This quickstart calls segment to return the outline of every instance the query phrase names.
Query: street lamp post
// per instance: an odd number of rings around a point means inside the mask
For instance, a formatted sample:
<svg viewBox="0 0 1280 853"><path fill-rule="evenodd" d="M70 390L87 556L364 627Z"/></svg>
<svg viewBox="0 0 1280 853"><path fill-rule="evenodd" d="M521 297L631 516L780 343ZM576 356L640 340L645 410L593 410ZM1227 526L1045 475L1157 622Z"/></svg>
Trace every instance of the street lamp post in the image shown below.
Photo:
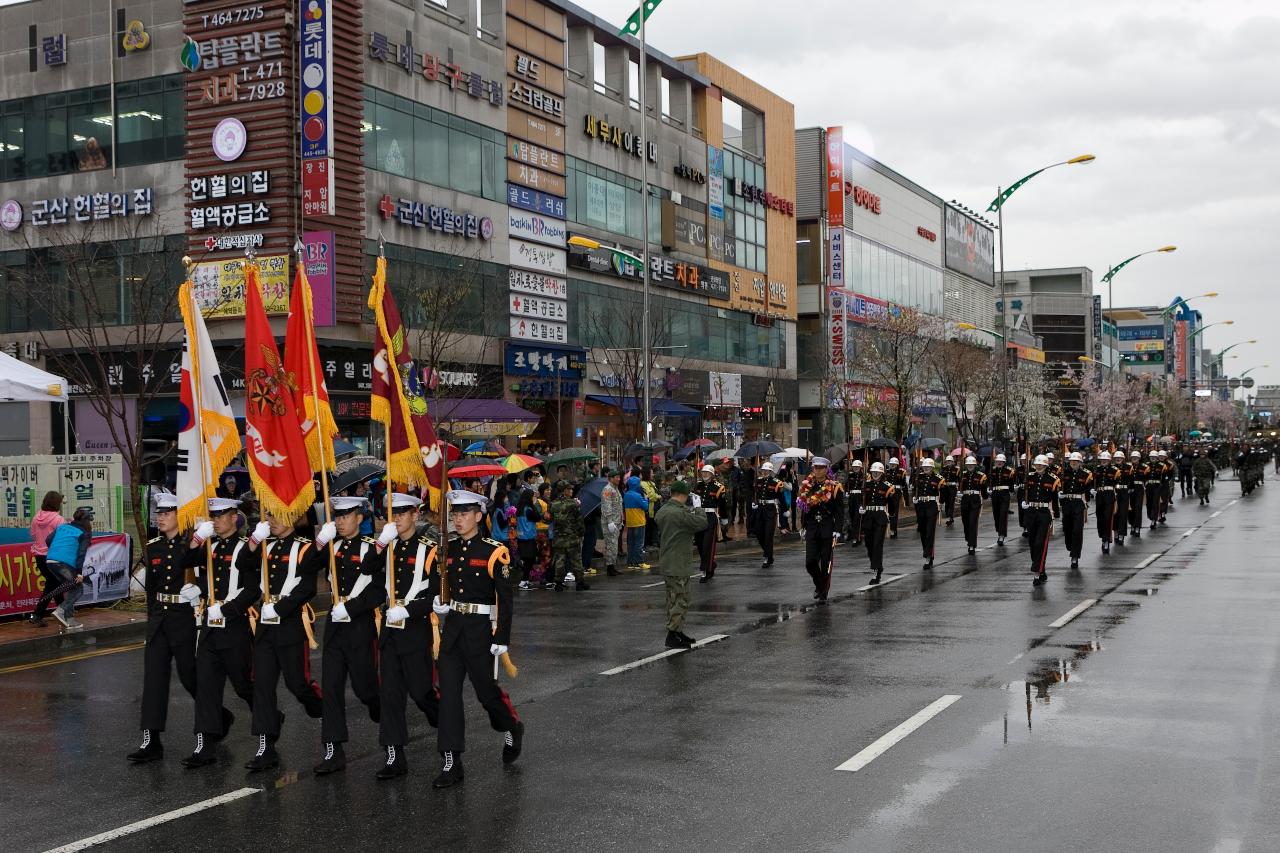
<svg viewBox="0 0 1280 853"><path fill-rule="evenodd" d="M1108 314L1112 316L1112 324L1116 329L1117 340L1108 367L1109 371L1113 371L1115 366L1115 355L1118 350L1119 339L1118 330L1114 317L1113 290L1112 282L1116 274L1137 259L1146 255L1156 253L1168 253L1176 251L1177 247L1173 245L1168 245L1160 248L1143 252L1133 256L1110 268L1101 280L1108 285Z"/></svg>

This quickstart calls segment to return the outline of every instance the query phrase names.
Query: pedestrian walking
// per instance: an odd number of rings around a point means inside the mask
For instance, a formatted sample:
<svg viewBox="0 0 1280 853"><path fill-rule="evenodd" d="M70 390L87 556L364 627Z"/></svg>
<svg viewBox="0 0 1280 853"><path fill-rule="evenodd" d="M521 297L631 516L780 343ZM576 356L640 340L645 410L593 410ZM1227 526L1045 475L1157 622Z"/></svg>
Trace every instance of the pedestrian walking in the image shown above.
<svg viewBox="0 0 1280 853"><path fill-rule="evenodd" d="M712 520L711 516L703 511L698 496L690 494L691 486L687 481L679 480L671 485L671 500L665 503L657 514L656 523L660 531L659 567L664 579L666 598L666 623L667 633L665 642L666 648L690 648L695 641L682 631L690 604L691 590L691 579L697 571L692 560L692 549L694 538L705 533Z"/></svg>
<svg viewBox="0 0 1280 853"><path fill-rule="evenodd" d="M1034 470L1026 476L1024 498L1022 506L1026 513L1032 568L1035 586L1043 585L1047 580L1046 562L1048 546L1052 524L1052 518L1059 514L1058 501L1059 481L1049 470L1048 460L1045 455L1037 455L1033 461Z"/></svg>
<svg viewBox="0 0 1280 853"><path fill-rule="evenodd" d="M1008 535L1008 523L1011 497L1017 485L1016 471L1008 466L1005 454L1001 453L995 456L989 479L991 494L991 506L993 519L997 535L997 546L1003 546Z"/></svg>
<svg viewBox="0 0 1280 853"><path fill-rule="evenodd" d="M814 584L814 598L820 602L826 601L830 590L833 573L834 545L839 542L844 525L845 502L842 485L830 472L830 461L824 457L816 457L812 460L810 473L802 483L798 501L803 508L806 543L806 568Z"/></svg>
<svg viewBox="0 0 1280 853"><path fill-rule="evenodd" d="M126 758L132 763L144 763L164 757L161 736L166 727L172 671L176 668L181 685L195 701L196 695L196 625L193 610L200 600L200 588L187 580L187 573L196 569L188 542L180 534L177 518L178 499L175 495L157 491L153 496L153 519L160 535L148 541L144 552L147 617L140 724L142 744Z"/></svg>
<svg viewBox="0 0 1280 853"><path fill-rule="evenodd" d="M1059 480L1058 499L1061 510L1064 544L1071 558L1071 569L1078 569L1083 543L1083 535L1088 513L1088 505L1092 497L1094 482L1092 473L1083 467L1083 455L1078 451L1073 451L1068 458L1068 466L1063 472Z"/></svg>
<svg viewBox="0 0 1280 853"><path fill-rule="evenodd" d="M623 510L627 539L628 569L648 569L649 565L645 560L645 545L650 505L649 499L644 493L641 478L634 476L627 478L625 492L623 496Z"/></svg>
<svg viewBox="0 0 1280 853"><path fill-rule="evenodd" d="M67 586L61 603L53 611L53 615L68 630L82 629L83 625L74 616L75 604L83 594L84 564L92 537L92 522L94 515L92 508L80 508L75 511L72 521L60 523L49 537L46 567L48 572L58 580L58 587Z"/></svg>
<svg viewBox="0 0 1280 853"><path fill-rule="evenodd" d="M960 496L960 505L963 531L970 555L976 554L979 524L983 501L987 497L988 477L978 467L976 457L970 456L965 459L964 467L957 485Z"/></svg>
<svg viewBox="0 0 1280 853"><path fill-rule="evenodd" d="M326 623L322 647L322 715L321 736L324 754L313 770L316 775L325 775L345 769L344 745L349 739L346 712L346 691L348 679L355 697L367 708L370 721L380 723L381 705L375 652L378 638L375 614L387 597L385 585L378 581L386 562L376 540L359 534L365 500L359 497L333 497L331 503L333 520L320 528L315 542L320 552L320 565L331 572L336 583L335 598Z"/></svg>
<svg viewBox="0 0 1280 853"><path fill-rule="evenodd" d="M697 495L703 512L708 516L707 528L697 540L702 576L699 583L707 583L712 580L717 566L716 555L716 547L722 513L728 512L725 503L725 487L715 479L714 468L710 465L704 465L699 472L699 480L690 493Z"/></svg>
<svg viewBox="0 0 1280 853"><path fill-rule="evenodd" d="M573 497L573 486L566 482L558 485L553 491L556 497L551 506L552 523L554 531L552 542L552 588L556 591L562 591L568 579L573 579L577 592L591 589L585 579L585 570L581 563L584 522L579 501Z"/></svg>
<svg viewBox="0 0 1280 853"><path fill-rule="evenodd" d="M762 568L768 568L774 564L774 540L778 525L778 502L783 492L783 484L774 474L774 465L766 461L760 465L759 470L761 477L755 481L755 491L751 507L751 524L762 550L763 559Z"/></svg>
<svg viewBox="0 0 1280 853"><path fill-rule="evenodd" d="M912 479L912 496L917 522L917 531L921 542L925 571L934 568L936 531L940 510L941 491L945 482L935 469L935 461L930 457L925 457L921 460L919 472Z"/></svg>
<svg viewBox="0 0 1280 853"><path fill-rule="evenodd" d="M510 557L506 544L481 536L478 523L484 514L484 498L459 491L448 492L450 522L456 535L448 539L439 593L433 602L433 610L446 618L441 634L439 665L440 691L440 724L437 742L443 768L432 784L438 789L464 782L465 718L462 693L464 679L469 681L494 730L503 734L502 763L511 765L521 754L525 727L506 692L500 688L495 677L499 661L509 653L514 601L510 579ZM570 484L561 487L559 504L565 497L577 507ZM557 521L556 538L561 534ZM580 552L581 542L574 542Z"/></svg>
<svg viewBox="0 0 1280 853"><path fill-rule="evenodd" d="M863 535L869 557L871 571L875 573L871 584L879 584L883 571L883 551L885 538L889 523L889 507L891 503L900 500L895 487L884 478L885 470L882 463L874 462L870 470L870 479L864 484L863 495L860 510L862 515Z"/></svg>
<svg viewBox="0 0 1280 853"><path fill-rule="evenodd" d="M196 652L196 697L194 719L195 746L192 753L181 761L189 769L211 765L216 761L214 744L225 738L233 721L232 715L223 705L225 685L230 680L234 691L252 711L254 700L252 673L253 632L250 612L261 596L261 576L257 554L248 547L248 539L237 535L237 514L242 502L234 499L211 498L206 501L209 520L197 524L191 539L188 562L197 567L196 582L205 605L198 614L199 636Z"/></svg>
<svg viewBox="0 0 1280 853"><path fill-rule="evenodd" d="M619 544L625 524L623 495L619 489L620 479L620 471L606 469L603 473L607 481L602 490L600 511L604 537L606 572L611 577L620 575L616 567L619 550Z"/></svg>
<svg viewBox="0 0 1280 853"><path fill-rule="evenodd" d="M43 590L50 591L63 584L63 579L49 570L47 558L50 537L64 521L60 513L64 497L58 491L50 491L43 498L41 508L33 519L29 530L32 542L31 550L39 572L43 580ZM61 594L51 598L41 597L37 602L34 612L28 617L30 622L37 627L44 627L49 604L51 600L60 606L65 597Z"/></svg>
<svg viewBox="0 0 1280 853"><path fill-rule="evenodd" d="M374 773L377 780L389 780L406 774L408 729L406 714L407 700L412 699L432 728L439 725L440 699L432 653L433 600L439 589L439 552L437 539L418 533L417 517L422 501L416 497L401 493L391 493L391 519L382 529L376 542L377 552L385 566L386 595L382 629L378 636L379 690L379 744L385 751L385 763ZM484 515L482 508L474 521L478 527ZM483 498L475 497L483 509Z"/></svg>

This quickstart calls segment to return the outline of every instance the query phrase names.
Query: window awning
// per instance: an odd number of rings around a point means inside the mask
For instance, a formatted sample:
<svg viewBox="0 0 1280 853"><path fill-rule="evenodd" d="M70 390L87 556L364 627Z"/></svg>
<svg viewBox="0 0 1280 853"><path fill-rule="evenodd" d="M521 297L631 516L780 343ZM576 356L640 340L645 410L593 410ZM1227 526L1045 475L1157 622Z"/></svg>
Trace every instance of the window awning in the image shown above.
<svg viewBox="0 0 1280 853"><path fill-rule="evenodd" d="M699 411L668 398L651 398L651 409L654 414L667 416L690 417L696 417L702 415ZM627 413L633 413L637 411L641 404L639 399L630 397L620 399L616 397L605 395L586 395L587 400L617 408Z"/></svg>
<svg viewBox="0 0 1280 853"><path fill-rule="evenodd" d="M447 430L453 435L480 436L518 436L534 432L542 416L502 399L463 399L428 400L429 412L436 426Z"/></svg>

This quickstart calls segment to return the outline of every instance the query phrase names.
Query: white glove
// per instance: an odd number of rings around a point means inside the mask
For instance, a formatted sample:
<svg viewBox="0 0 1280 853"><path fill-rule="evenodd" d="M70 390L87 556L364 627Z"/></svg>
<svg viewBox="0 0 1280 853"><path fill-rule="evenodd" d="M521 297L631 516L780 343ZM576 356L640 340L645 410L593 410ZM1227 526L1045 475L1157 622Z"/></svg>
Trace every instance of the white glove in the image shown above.
<svg viewBox="0 0 1280 853"><path fill-rule="evenodd" d="M451 609L449 606L442 603L440 598L438 595L434 597L432 604L432 611L438 615L444 615L449 613Z"/></svg>
<svg viewBox="0 0 1280 853"><path fill-rule="evenodd" d="M198 547L214 536L214 527L212 521L205 521L198 524L194 531L192 545L194 547Z"/></svg>
<svg viewBox="0 0 1280 853"><path fill-rule="evenodd" d="M1029 502L1024 501L1022 502L1021 503L1021 507L1024 511L1030 508Z"/></svg>
<svg viewBox="0 0 1280 853"><path fill-rule="evenodd" d="M200 597L200 588L193 584L185 584L180 590L179 595L184 603L194 606L198 601Z"/></svg>
<svg viewBox="0 0 1280 853"><path fill-rule="evenodd" d="M317 546L323 548L335 539L337 534L335 523L331 521L324 524L318 531L315 539Z"/></svg>
<svg viewBox="0 0 1280 853"><path fill-rule="evenodd" d="M340 602L333 606L330 612L331 621L345 622L351 620L344 603Z"/></svg>
<svg viewBox="0 0 1280 853"><path fill-rule="evenodd" d="M493 656L498 657L508 652L508 645L492 644L491 643L490 652Z"/></svg>
<svg viewBox="0 0 1280 853"><path fill-rule="evenodd" d="M695 508L702 508L702 503L699 495L691 493L689 498L691 505Z"/></svg>
<svg viewBox="0 0 1280 853"><path fill-rule="evenodd" d="M833 533L832 538L834 542L838 543L842 538L840 533Z"/></svg>
<svg viewBox="0 0 1280 853"><path fill-rule="evenodd" d="M394 606L386 611L386 621L393 623L404 622L410 615L408 610L402 606Z"/></svg>
<svg viewBox="0 0 1280 853"><path fill-rule="evenodd" d="M618 526L616 522L609 522L607 526L608 532L612 534L617 534L618 530Z"/></svg>
<svg viewBox="0 0 1280 853"><path fill-rule="evenodd" d="M209 607L206 612L207 620L208 624L218 624L223 623L224 619L221 608L221 605L215 604Z"/></svg>
<svg viewBox="0 0 1280 853"><path fill-rule="evenodd" d="M394 523L387 523L383 528L378 539L378 545L383 548L391 544L397 536L398 532Z"/></svg>
<svg viewBox="0 0 1280 853"><path fill-rule="evenodd" d="M261 616L261 620L266 622L277 621L279 618L273 603L267 603L262 608L260 616Z"/></svg>
<svg viewBox="0 0 1280 853"><path fill-rule="evenodd" d="M270 537L270 527L268 523L263 521L258 523L253 530L250 539L252 544L256 545L264 541Z"/></svg>

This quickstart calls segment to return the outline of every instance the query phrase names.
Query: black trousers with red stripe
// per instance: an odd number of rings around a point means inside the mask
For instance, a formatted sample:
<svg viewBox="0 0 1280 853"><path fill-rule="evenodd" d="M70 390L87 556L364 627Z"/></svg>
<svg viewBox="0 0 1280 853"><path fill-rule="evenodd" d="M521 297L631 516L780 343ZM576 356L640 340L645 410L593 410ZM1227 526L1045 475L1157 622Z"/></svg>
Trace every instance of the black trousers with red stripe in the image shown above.
<svg viewBox="0 0 1280 853"><path fill-rule="evenodd" d="M417 616L418 621L403 629L388 628L384 625L380 639L381 713L379 733L380 746L404 746L409 738L406 716L406 701L410 697L425 715L429 724L434 727L439 724L440 705L439 692L435 683L436 675L431 649L432 641L424 618Z"/></svg>
<svg viewBox="0 0 1280 853"><path fill-rule="evenodd" d="M1114 534L1116 538L1122 538L1128 535L1129 517L1129 489L1117 488L1115 492L1114 519Z"/></svg>
<svg viewBox="0 0 1280 853"><path fill-rule="evenodd" d="M464 677L470 680L477 699L488 715L491 727L497 732L513 731L520 721L510 698L498 685L494 675L494 657L489 651L493 641L490 617L478 614L450 613L447 618L443 633L439 660L440 694L440 721L438 737L438 751L459 753L465 750L465 716L462 695Z"/></svg>
<svg viewBox="0 0 1280 853"><path fill-rule="evenodd" d="M1025 511L1025 516L1029 533L1030 545L1030 552L1032 561L1031 572L1038 574L1045 573L1049 534L1052 523L1052 518L1050 510L1046 508L1032 508Z"/></svg>
<svg viewBox="0 0 1280 853"><path fill-rule="evenodd" d="M278 627L258 624L253 650L254 692L252 734L278 737L280 730L277 696L277 686L282 676L286 687L304 707L308 716L319 719L323 714L323 706L319 688L310 676L309 648L306 641L279 643Z"/></svg>
<svg viewBox="0 0 1280 853"><path fill-rule="evenodd" d="M1096 516L1098 535L1102 542L1109 544L1112 540L1115 524L1116 493L1112 491L1099 491L1096 496Z"/></svg>
<svg viewBox="0 0 1280 853"><path fill-rule="evenodd" d="M716 546L720 531L718 517L715 513L707 512L708 527L701 534L695 534L700 560L701 571L708 577L714 576L716 565Z"/></svg>

